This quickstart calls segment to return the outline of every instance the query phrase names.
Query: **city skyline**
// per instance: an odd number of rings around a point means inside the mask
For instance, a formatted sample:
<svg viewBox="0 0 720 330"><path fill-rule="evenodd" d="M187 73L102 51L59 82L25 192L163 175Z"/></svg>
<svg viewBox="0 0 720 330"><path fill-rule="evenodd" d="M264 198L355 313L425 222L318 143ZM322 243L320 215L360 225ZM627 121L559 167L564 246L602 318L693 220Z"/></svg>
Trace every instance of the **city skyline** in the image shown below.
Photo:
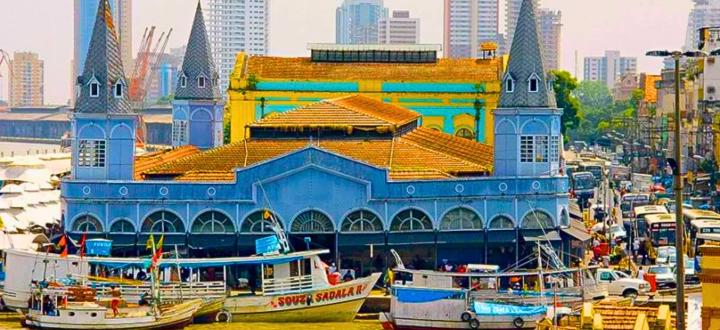
<svg viewBox="0 0 720 330"><path fill-rule="evenodd" d="M561 68L575 73L575 49L578 53L581 73L583 57L601 53L606 49L620 49L624 55L638 57L638 72L659 73L663 61L643 56L646 50L661 48L675 49L683 46L686 34L688 15L692 6L691 0L638 0L631 3L621 0L609 0L595 4L566 0L544 0L542 6L554 10L561 10L563 14L563 24ZM48 104L65 104L69 98L70 68L73 46L73 0L65 0L54 2L44 2L38 7L39 1L25 1L6 4L6 10L0 13L0 29L23 32L14 34L4 33L0 35L0 48L11 53L15 51L30 51L39 53L45 60L45 99ZM313 6L307 6L304 1L270 0L269 54L280 56L308 56L306 44L312 42L333 42L335 38L335 9L341 4L341 0L313 0ZM174 37L170 40L168 48L182 46L189 35L191 19L197 4L197 0L146 0L136 2L133 7L134 43L133 55L137 50L143 28L153 24L162 30L174 28ZM420 19L425 27L420 32L420 43L442 44L443 0L384 0L386 8L409 10L413 16ZM52 29L44 28L44 22L62 22L68 24L53 24ZM500 12L500 26L504 27L504 13ZM39 27L22 30L26 25ZM17 14L33 12L33 16ZM500 1L500 9L504 8L504 1ZM586 15L591 10L594 15ZM3 81L3 86L7 86L7 81Z"/></svg>

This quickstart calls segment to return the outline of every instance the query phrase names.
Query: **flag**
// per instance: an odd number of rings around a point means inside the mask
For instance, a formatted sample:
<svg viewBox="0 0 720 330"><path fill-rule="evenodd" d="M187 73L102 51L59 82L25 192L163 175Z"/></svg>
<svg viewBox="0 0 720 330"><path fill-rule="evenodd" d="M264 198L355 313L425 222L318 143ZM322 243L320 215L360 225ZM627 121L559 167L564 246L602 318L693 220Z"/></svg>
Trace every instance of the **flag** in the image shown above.
<svg viewBox="0 0 720 330"><path fill-rule="evenodd" d="M269 220L271 216L271 214L268 210L264 210L263 217L263 219Z"/></svg>
<svg viewBox="0 0 720 330"><path fill-rule="evenodd" d="M146 249L151 251L154 253L155 248L155 244L154 239L152 234L151 234L148 239L146 245Z"/></svg>
<svg viewBox="0 0 720 330"><path fill-rule="evenodd" d="M61 258L67 258L68 254L68 248L66 245L60 255Z"/></svg>
<svg viewBox="0 0 720 330"><path fill-rule="evenodd" d="M2 217L0 215L0 230L4 229L5 225L4 227L4 221Z"/></svg>
<svg viewBox="0 0 720 330"><path fill-rule="evenodd" d="M66 235L63 235L59 241L58 243L58 247L63 249L60 255L61 258L67 258L68 254L68 247Z"/></svg>
<svg viewBox="0 0 720 330"><path fill-rule="evenodd" d="M86 233L83 233L83 234L80 241L80 248L79 253L81 258L83 258L85 255L85 249L86 245L87 237Z"/></svg>
<svg viewBox="0 0 720 330"><path fill-rule="evenodd" d="M153 269L157 264L160 260L162 256L162 247L164 239L164 235L163 234L159 240L158 241L158 245L157 243L156 248L152 256L151 264L150 269Z"/></svg>

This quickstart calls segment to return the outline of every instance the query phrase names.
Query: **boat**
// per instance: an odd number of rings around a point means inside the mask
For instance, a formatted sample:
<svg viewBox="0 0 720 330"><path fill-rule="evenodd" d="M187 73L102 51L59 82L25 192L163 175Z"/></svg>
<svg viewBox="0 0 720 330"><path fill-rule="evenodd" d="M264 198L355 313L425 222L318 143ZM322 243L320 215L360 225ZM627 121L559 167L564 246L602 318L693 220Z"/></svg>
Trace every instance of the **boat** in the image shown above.
<svg viewBox="0 0 720 330"><path fill-rule="evenodd" d="M203 299L205 303L199 314L207 311L214 321L227 322L233 321L274 322L340 322L352 320L380 277L381 273L374 273L368 276L345 282L336 281L327 273L327 266L319 257L330 252L326 249L241 257L211 258L190 258L162 259L157 264L158 268L165 271L179 267L192 269L198 272L206 268L221 268L223 278L227 278L228 268L235 266L261 266L262 291L256 294L246 293L231 293L226 281L159 282L158 289L164 300L175 303L195 299ZM118 269L143 268L147 266L147 258L124 258L69 255L63 258L58 254L11 248L3 251L4 265L7 270L4 286L2 290L3 298L8 308L19 311L26 311L28 301L31 297L30 281L40 282L51 278L57 281L69 279L89 282L92 278L91 270L101 267ZM151 287L149 282L109 280L92 282L99 287L97 296L108 296L108 287L116 284L121 290L123 299L129 301L139 301L144 293L149 292ZM222 300L222 308L218 308L218 299Z"/></svg>
<svg viewBox="0 0 720 330"><path fill-rule="evenodd" d="M64 287L56 288L48 286L47 288L41 287L32 297L28 311L21 323L26 327L38 329L102 329L177 329L182 328L192 323L193 316L200 308L203 303L202 299L193 299L178 304L166 305L161 306L154 303L147 305L130 305L120 307L117 315L106 305L99 301L95 300L95 293L93 289L85 287Z"/></svg>
<svg viewBox="0 0 720 330"><path fill-rule="evenodd" d="M605 285L597 283L592 272L598 267L567 268L562 266L556 261L543 263L538 252L539 265L551 265L560 266L546 269L498 271L499 267L492 265L477 265L467 268L479 270L466 272L447 272L406 269L396 252L391 250L397 265L393 271L395 280L390 290L391 294L390 312L380 314L380 320L385 330L490 329L535 329L536 322L547 316L548 306L564 306L571 307L580 306L583 302L602 299L607 296L607 289ZM544 251L544 247L537 250Z"/></svg>

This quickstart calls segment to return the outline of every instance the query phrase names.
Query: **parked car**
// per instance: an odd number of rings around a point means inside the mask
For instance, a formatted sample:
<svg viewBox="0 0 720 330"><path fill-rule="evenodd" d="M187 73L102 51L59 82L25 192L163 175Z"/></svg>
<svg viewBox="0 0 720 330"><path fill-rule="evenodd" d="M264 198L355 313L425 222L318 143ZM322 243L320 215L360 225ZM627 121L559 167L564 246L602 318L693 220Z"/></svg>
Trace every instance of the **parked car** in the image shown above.
<svg viewBox="0 0 720 330"><path fill-rule="evenodd" d="M608 234L609 232L609 238L613 240L618 239L626 239L627 237L627 233L622 224L614 224L609 227Z"/></svg>
<svg viewBox="0 0 720 330"><path fill-rule="evenodd" d="M689 258L686 254L684 257L685 263L685 284L700 284L698 273L696 272L695 261L693 258ZM674 267L673 272L677 275L677 267Z"/></svg>
<svg viewBox="0 0 720 330"><path fill-rule="evenodd" d="M639 295L648 295L650 288L650 284L646 281L641 279L633 278L622 272L613 269L605 268L601 268L597 270L596 276L598 283L606 284L608 287L608 294L627 297L636 297Z"/></svg>
<svg viewBox="0 0 720 330"><path fill-rule="evenodd" d="M657 254L656 263L661 265L668 264L671 256L673 256L673 259L677 258L676 257L676 248L673 246L662 246L657 248Z"/></svg>
<svg viewBox="0 0 720 330"><path fill-rule="evenodd" d="M657 265L653 266L649 266L648 273L655 275L656 279L657 289L665 289L676 288L677 284L675 276L675 272L668 266L664 265Z"/></svg>

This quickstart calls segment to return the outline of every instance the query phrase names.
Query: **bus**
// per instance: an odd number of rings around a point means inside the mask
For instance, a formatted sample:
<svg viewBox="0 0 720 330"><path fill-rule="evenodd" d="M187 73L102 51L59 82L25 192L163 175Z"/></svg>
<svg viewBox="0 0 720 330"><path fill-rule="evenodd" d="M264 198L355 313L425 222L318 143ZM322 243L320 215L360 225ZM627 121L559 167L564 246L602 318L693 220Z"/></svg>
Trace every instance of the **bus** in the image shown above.
<svg viewBox="0 0 720 330"><path fill-rule="evenodd" d="M690 230L693 222L700 220L720 220L720 214L712 211L707 210L693 209L683 209L683 219L685 224L686 230Z"/></svg>
<svg viewBox="0 0 720 330"><path fill-rule="evenodd" d="M674 214L654 214L645 216L647 223L646 237L650 238L654 246L662 246L673 245L675 244L676 218Z"/></svg>
<svg viewBox="0 0 720 330"><path fill-rule="evenodd" d="M591 199L595 197L596 180L592 173L588 172L576 172L572 174L573 189L579 200L580 199Z"/></svg>
<svg viewBox="0 0 720 330"><path fill-rule="evenodd" d="M650 203L650 194L644 194L628 193L622 197L620 206L622 213L622 218L632 218L635 216L633 213L635 207L649 205Z"/></svg>
<svg viewBox="0 0 720 330"><path fill-rule="evenodd" d="M631 237L638 237L645 234L648 229L647 221L646 217L650 215L661 214L669 214L668 210L664 206L660 205L646 205L642 206L636 206L633 210L634 214L634 218L623 219L623 223L625 228L628 233L630 233Z"/></svg>
<svg viewBox="0 0 720 330"><path fill-rule="evenodd" d="M709 219L695 220L691 222L689 233L690 245L688 248L688 255L691 257L698 255L702 245L709 241L720 242L720 218L718 219Z"/></svg>
<svg viewBox="0 0 720 330"><path fill-rule="evenodd" d="M592 173L596 182L597 183L601 182L604 176L604 169L602 165L595 163L581 163L580 168L581 171L588 172Z"/></svg>

